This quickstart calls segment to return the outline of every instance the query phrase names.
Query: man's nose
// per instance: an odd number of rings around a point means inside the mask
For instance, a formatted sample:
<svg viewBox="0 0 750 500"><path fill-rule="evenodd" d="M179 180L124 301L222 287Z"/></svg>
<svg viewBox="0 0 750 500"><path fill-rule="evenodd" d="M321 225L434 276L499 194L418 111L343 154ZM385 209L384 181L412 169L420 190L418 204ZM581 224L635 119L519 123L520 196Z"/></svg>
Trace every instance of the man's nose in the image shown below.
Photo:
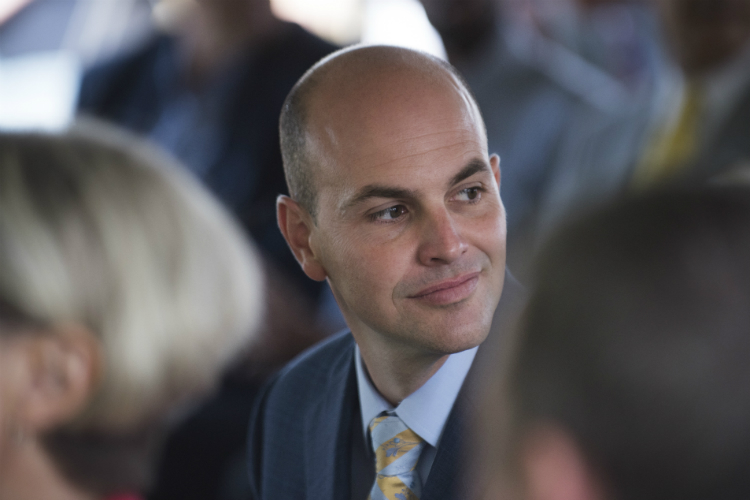
<svg viewBox="0 0 750 500"><path fill-rule="evenodd" d="M421 230L421 242L418 252L418 258L423 265L438 265L452 262L462 255L467 249L468 245L462 237L454 216L448 210L442 210L428 215L423 222Z"/></svg>

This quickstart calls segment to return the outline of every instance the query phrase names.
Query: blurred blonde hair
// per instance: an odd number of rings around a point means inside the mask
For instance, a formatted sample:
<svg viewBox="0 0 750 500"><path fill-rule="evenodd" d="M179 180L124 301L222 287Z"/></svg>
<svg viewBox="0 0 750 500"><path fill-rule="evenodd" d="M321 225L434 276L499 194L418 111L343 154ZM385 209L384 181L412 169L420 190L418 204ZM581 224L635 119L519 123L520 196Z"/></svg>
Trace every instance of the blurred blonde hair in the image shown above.
<svg viewBox="0 0 750 500"><path fill-rule="evenodd" d="M58 136L39 134L0 134L0 297L36 322L49 325L71 322L86 325L101 341L105 361L104 378L87 407L67 428L74 433L125 433L134 428L146 426L178 400L209 387L232 355L247 344L260 319L262 307L262 273L258 258L235 223L202 186L166 156L140 141L101 124L88 122Z"/></svg>

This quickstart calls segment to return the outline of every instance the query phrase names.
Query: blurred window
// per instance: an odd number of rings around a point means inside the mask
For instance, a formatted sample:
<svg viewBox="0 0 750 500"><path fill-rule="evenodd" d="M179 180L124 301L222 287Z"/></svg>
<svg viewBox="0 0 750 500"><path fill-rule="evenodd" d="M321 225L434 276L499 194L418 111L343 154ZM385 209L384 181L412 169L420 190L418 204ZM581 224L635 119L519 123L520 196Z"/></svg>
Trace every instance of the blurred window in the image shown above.
<svg viewBox="0 0 750 500"><path fill-rule="evenodd" d="M271 0L273 9L277 16L299 24L318 35L340 45L345 45L361 41L367 44L386 44L402 46L421 50L445 58L445 54L440 37L428 21L421 3L417 0L314 0Z"/></svg>
<svg viewBox="0 0 750 500"><path fill-rule="evenodd" d="M417 0L367 0L366 5L362 37L362 42L370 44L385 44L402 46L430 53L446 60L445 52L440 36L429 22L421 3Z"/></svg>
<svg viewBox="0 0 750 500"><path fill-rule="evenodd" d="M97 60L106 58L137 43L152 32L151 7L148 0L0 0L0 129L58 129L67 125L73 116L82 69Z"/></svg>

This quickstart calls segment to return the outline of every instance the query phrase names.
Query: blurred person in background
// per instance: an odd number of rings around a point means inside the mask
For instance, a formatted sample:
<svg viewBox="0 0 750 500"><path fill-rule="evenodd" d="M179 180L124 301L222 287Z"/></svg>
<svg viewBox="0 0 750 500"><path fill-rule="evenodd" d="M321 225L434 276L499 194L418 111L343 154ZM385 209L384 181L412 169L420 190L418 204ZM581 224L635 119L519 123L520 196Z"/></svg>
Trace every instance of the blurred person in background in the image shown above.
<svg viewBox="0 0 750 500"><path fill-rule="evenodd" d="M660 191L618 203L565 228L552 239L541 254L534 286L510 355L510 368L503 379L496 367L490 368L495 386L487 395L481 439L489 455L485 457L490 484L486 499L581 500L673 500L743 499L750 497L750 432L747 423L750 419L750 311L750 189L736 186L700 190Z"/></svg>
<svg viewBox="0 0 750 500"><path fill-rule="evenodd" d="M539 11L548 12L530 3L495 0L421 0L430 21L442 37L448 58L465 77L478 103L485 121L490 149L500 154L502 175L501 193L507 210L509 239L509 266L523 276L530 237L540 201L546 191L551 170L570 131L569 122L575 114L593 110L604 115L614 114L632 95L626 85L600 67L587 60L545 34L538 23L531 23L531 15L522 14L528 10L540 18ZM584 25L570 25L581 38L587 34ZM564 3L571 10L584 10L576 4L554 0L557 7Z"/></svg>
<svg viewBox="0 0 750 500"><path fill-rule="evenodd" d="M153 11L165 30L137 49L97 65L86 72L81 86L78 105L80 113L108 120L149 138L172 153L203 181L238 218L263 252L273 269L273 276L281 275L288 283L289 302L297 295L301 310L315 307L321 288L303 277L275 224L275 198L286 190L278 142L278 118L284 97L304 71L336 48L295 25L279 20L272 14L269 0L157 0Z"/></svg>
<svg viewBox="0 0 750 500"><path fill-rule="evenodd" d="M169 440L157 485L152 493L153 500L225 498L219 490L237 489L227 475L245 482L242 461L247 421L253 398L262 380L297 353L343 325L333 298L325 286L305 278L278 230L275 215L275 197L287 192L279 149L278 118L284 98L301 74L336 47L291 24L277 19L271 11L269 0L158 0L153 10L165 29L138 49L97 65L85 74L80 92L79 112L117 123L147 137L177 156L235 214L261 251L269 277L268 296L270 312L258 344L247 359L226 378L221 393L192 414ZM227 495L243 497L239 491ZM332 304L335 315L327 313Z"/></svg>
<svg viewBox="0 0 750 500"><path fill-rule="evenodd" d="M652 100L612 119L586 118L570 126L582 128L577 141L564 147L551 178L550 189L543 202L540 226L544 235L571 215L589 209L621 193L649 189L660 184L704 181L720 177L730 177L745 168L750 154L750 19L750 0L652 0L659 14L661 30L669 57Z"/></svg>
<svg viewBox="0 0 750 500"><path fill-rule="evenodd" d="M572 64L578 59L592 65L614 80L620 87L620 97L635 98L649 89L663 59L657 39L656 17L648 1L638 0L503 0L514 22L522 26L524 31L535 31L539 52L545 46L549 54L544 63L563 79L567 78L559 68L554 68L561 63L552 58L553 53ZM579 78L586 75L576 75L574 70L568 77ZM624 102L613 102L609 104L623 106Z"/></svg>
<svg viewBox="0 0 750 500"><path fill-rule="evenodd" d="M98 125L96 132L81 129L58 136L29 134L0 134L0 497L7 500L136 498L148 488L153 475L156 455L171 413L213 386L226 363L249 343L261 317L263 274L256 254L224 209L177 165L138 142Z"/></svg>

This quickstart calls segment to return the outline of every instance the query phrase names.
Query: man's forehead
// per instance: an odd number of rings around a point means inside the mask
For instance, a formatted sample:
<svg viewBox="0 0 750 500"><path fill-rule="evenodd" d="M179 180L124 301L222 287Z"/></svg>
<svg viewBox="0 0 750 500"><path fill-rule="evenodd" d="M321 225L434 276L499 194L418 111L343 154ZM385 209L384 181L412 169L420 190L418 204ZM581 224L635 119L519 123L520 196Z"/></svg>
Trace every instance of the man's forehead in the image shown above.
<svg viewBox="0 0 750 500"><path fill-rule="evenodd" d="M307 96L307 117L310 122L326 121L336 123L350 115L356 115L361 122L373 117L380 118L388 103L400 102L400 106L408 106L410 101L414 99L414 91L418 95L434 90L441 90L443 98L449 95L463 99L471 106L473 102L463 84L445 63L425 54L397 47L362 47L357 49L345 51L316 67L308 80L313 81Z"/></svg>
<svg viewBox="0 0 750 500"><path fill-rule="evenodd" d="M387 116L388 120L363 123L355 120L334 131L333 127L320 130L321 134L310 145L319 159L319 187L323 190L326 186L349 190L357 190L369 184L387 184L412 189L429 182L438 174L436 166L449 165L456 171L477 158L487 163L487 149L484 135L470 115L460 110L451 111L444 108L434 108L426 111L410 113L408 109ZM453 175L449 169L439 169L446 178Z"/></svg>
<svg viewBox="0 0 750 500"><path fill-rule="evenodd" d="M381 73L370 79L353 80L348 87L334 86L332 91L320 93L318 98L310 102L307 133L308 144L315 153L330 158L353 155L373 167L380 161L387 161L390 153L398 156L409 153L420 154L420 149L434 149L436 145L458 139L479 142L481 148L486 148L486 139L478 110L468 93L453 75L446 71L439 77L401 70ZM375 157L368 161L367 156Z"/></svg>

